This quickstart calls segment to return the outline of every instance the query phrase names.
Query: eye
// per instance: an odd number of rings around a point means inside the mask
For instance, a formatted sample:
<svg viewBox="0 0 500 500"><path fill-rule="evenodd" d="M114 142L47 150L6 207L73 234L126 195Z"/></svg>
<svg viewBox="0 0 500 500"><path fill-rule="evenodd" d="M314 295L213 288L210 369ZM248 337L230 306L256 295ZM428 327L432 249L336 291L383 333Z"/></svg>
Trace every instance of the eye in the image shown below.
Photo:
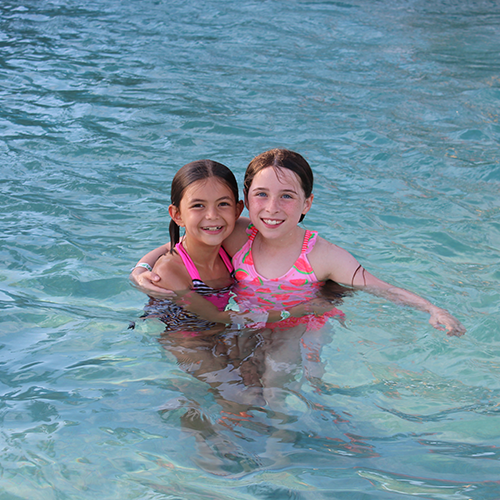
<svg viewBox="0 0 500 500"><path fill-rule="evenodd" d="M201 203L197 203L192 205L191 206L190 208L194 209L203 208L203 204Z"/></svg>
<svg viewBox="0 0 500 500"><path fill-rule="evenodd" d="M229 202L225 201L223 203L222 201L219 205L219 206L223 207L227 207L232 205Z"/></svg>
<svg viewBox="0 0 500 500"><path fill-rule="evenodd" d="M293 197L289 194L283 194L283 198L288 199L292 199Z"/></svg>
<svg viewBox="0 0 500 500"><path fill-rule="evenodd" d="M265 197L268 195L264 192L256 192L254 195L257 197Z"/></svg>

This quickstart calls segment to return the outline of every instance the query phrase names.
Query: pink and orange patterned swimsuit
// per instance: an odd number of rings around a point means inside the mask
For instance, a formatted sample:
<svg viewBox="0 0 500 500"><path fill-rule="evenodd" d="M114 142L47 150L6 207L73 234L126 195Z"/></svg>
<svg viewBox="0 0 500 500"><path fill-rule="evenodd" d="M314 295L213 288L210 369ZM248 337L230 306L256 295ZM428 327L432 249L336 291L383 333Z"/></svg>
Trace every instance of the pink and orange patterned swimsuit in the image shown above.
<svg viewBox="0 0 500 500"><path fill-rule="evenodd" d="M255 226L251 225L246 229L249 238L242 248L232 257L237 283L235 287L238 302L245 306L261 308L267 310L283 310L305 302L316 297L321 284L317 278L308 259L307 255L313 248L317 240L318 232L306 230L300 255L289 271L279 278L269 279L259 275L255 268L252 253L252 244L258 232ZM341 320L346 315L341 311L333 307L330 311L320 316L312 314L298 318L290 317L277 323L272 323L266 326L271 327L289 328L298 325L307 325L307 330L316 330L324 326L329 317L337 316Z"/></svg>

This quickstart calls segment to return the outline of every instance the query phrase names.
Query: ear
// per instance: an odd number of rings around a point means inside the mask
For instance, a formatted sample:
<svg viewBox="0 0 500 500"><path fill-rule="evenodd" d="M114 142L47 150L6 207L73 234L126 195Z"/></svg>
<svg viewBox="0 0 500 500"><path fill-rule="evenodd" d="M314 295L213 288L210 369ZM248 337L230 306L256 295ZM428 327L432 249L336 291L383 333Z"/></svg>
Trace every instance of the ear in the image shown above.
<svg viewBox="0 0 500 500"><path fill-rule="evenodd" d="M304 215L310 210L314 197L314 194L312 194L308 197L310 198L306 198L302 212L303 216Z"/></svg>
<svg viewBox="0 0 500 500"><path fill-rule="evenodd" d="M178 226L183 227L184 227L184 223L183 223L179 209L175 206L173 205L169 205L168 211L171 218Z"/></svg>
<svg viewBox="0 0 500 500"><path fill-rule="evenodd" d="M247 209L249 208L248 197L248 193L246 192L244 192L244 205Z"/></svg>
<svg viewBox="0 0 500 500"><path fill-rule="evenodd" d="M236 219L238 219L242 212L244 208L244 203L241 199L236 205Z"/></svg>

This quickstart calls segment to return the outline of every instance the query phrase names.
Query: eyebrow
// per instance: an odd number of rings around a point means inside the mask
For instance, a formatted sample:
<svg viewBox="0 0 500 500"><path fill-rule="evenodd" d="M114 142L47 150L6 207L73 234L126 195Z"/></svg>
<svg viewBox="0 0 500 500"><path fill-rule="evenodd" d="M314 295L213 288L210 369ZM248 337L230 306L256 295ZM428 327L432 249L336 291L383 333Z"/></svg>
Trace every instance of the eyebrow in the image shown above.
<svg viewBox="0 0 500 500"><path fill-rule="evenodd" d="M194 199L190 200L190 203L206 202L208 200L204 199L201 199L197 198L199 199ZM230 196L224 196L215 200L217 203L217 201L226 200L230 200L233 198Z"/></svg>
<svg viewBox="0 0 500 500"><path fill-rule="evenodd" d="M269 191L269 189L264 187L260 187L256 186L254 189L252 186L251 191L257 190L260 191ZM293 189L282 189L284 190L280 190L280 192L288 193L288 192L292 193L297 194L297 191Z"/></svg>

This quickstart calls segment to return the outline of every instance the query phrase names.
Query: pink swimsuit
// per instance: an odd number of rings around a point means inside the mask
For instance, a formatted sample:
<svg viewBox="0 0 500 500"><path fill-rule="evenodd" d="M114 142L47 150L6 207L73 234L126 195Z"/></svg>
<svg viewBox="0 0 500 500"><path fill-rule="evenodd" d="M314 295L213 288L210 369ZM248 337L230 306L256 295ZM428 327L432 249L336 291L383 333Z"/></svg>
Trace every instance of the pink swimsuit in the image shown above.
<svg viewBox="0 0 500 500"><path fill-rule="evenodd" d="M313 271L307 255L313 248L317 240L318 232L306 230L300 255L289 271L279 278L269 279L259 275L255 268L252 253L252 244L258 232L254 226L250 225L247 230L249 238L242 248L233 257L233 263L235 270L235 277L237 281L237 296L243 298L246 304L250 303L257 307L267 310L279 310L303 303L317 296L317 292L321 285ZM327 321L329 317L337 316L343 319L345 313L335 308L318 317L313 314L298 318L290 317L277 323L268 324L268 326L287 328L301 324L307 324L308 330L321 328Z"/></svg>
<svg viewBox="0 0 500 500"><path fill-rule="evenodd" d="M198 271L191 258L184 248L180 241L175 248L178 252L192 281L194 290L215 305L221 311L223 311L229 300L229 293L231 286L226 287L220 290L216 290L208 286L202 281ZM221 247L219 251L219 254L231 275L233 275L233 266L229 257L225 250Z"/></svg>
<svg viewBox="0 0 500 500"><path fill-rule="evenodd" d="M145 308L145 313L144 317L158 317L166 326L166 331L179 333L185 336L196 336L201 332L210 330L217 324L200 318L197 315L186 310L180 305L176 304L173 300L151 298L148 304ZM214 289L205 284L202 280L197 269L192 260L183 247L181 242L175 246L192 280L194 290L215 305L220 311L224 310L229 301L232 284L221 289ZM220 248L219 254L231 275L233 278L233 267L229 257L223 248Z"/></svg>

